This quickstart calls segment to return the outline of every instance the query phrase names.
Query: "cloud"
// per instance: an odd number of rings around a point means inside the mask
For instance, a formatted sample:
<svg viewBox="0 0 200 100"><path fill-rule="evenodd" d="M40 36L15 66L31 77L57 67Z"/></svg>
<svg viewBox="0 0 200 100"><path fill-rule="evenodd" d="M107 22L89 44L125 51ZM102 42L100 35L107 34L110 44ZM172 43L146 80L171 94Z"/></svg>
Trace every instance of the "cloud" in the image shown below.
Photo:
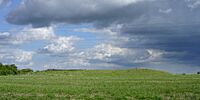
<svg viewBox="0 0 200 100"><path fill-rule="evenodd" d="M24 0L22 4L16 9L11 12L7 18L7 21L13 24L14 24L24 25L31 24L35 27L48 26L52 24L53 23L82 23L86 22L103 21L106 19L110 20L116 18L113 16L118 16L122 14L121 12L115 11L126 6L137 3L138 2L145 1L143 0L108 0L110 1L104 0L97 0L93 1L89 0L72 0L74 1L66 0L62 0L56 1L58 0L52 0L47 2L44 0ZM111 13L114 15L109 15L107 14ZM116 12L116 14L111 12ZM124 12L127 13L127 11ZM134 10L133 13L135 12Z"/></svg>
<svg viewBox="0 0 200 100"><path fill-rule="evenodd" d="M2 32L4 33L0 33L0 45L6 45L8 40L9 40L9 39L11 35L9 32Z"/></svg>
<svg viewBox="0 0 200 100"><path fill-rule="evenodd" d="M159 9L159 12L162 13L168 14L168 13L172 12L172 9L168 8L170 9L162 10L164 9Z"/></svg>
<svg viewBox="0 0 200 100"><path fill-rule="evenodd" d="M0 33L0 48L1 46L0 53L0 61L4 63L8 63L9 64L14 63L20 67L30 67L34 65L35 65L33 58L33 55L36 55L38 57L39 55L49 57L46 55L41 55L44 54L48 54L52 56L65 56L69 54L69 53L73 53L76 50L74 45L75 43L76 42L80 40L80 38L75 36L68 36L70 37L64 36L59 36L55 35L54 30L52 27L34 28L29 27L25 27L25 28L17 32L13 31ZM46 45L41 49L37 52L31 51L22 50L28 48L19 49L20 47L25 45L29 42L31 46L33 42L34 43L39 41L40 42L42 41L46 41L41 43L44 45L46 43L50 43ZM39 60L39 62L36 60L37 63L41 63ZM72 61L73 60L69 61L72 62ZM47 63L46 60L45 63Z"/></svg>
<svg viewBox="0 0 200 100"><path fill-rule="evenodd" d="M15 34L11 37L12 39L12 43L15 44L21 44L25 42L27 43L28 42L33 41L46 40L50 40L55 37L54 30L52 27L36 28L32 28L29 27L25 28L19 32Z"/></svg>
<svg viewBox="0 0 200 100"><path fill-rule="evenodd" d="M17 50L13 52L13 58L14 58L16 62L26 62L31 61L33 56L34 52L26 51L21 50Z"/></svg>
<svg viewBox="0 0 200 100"><path fill-rule="evenodd" d="M60 59L62 60L57 60L57 63L49 64L53 66L50 67L57 66L61 66L61 65L65 68L72 67L72 66L81 68L86 66L88 67L93 66L94 68L97 67L106 67L110 66L111 67L115 65L116 67L118 66L135 67L133 66L138 67L137 65L139 65L145 63L156 62L160 62L166 54L167 56L168 54L169 53L164 51L158 50L152 50L134 49L122 48L109 44L100 44L93 47L94 48L87 49L83 51L70 53L66 56L62 56L65 57Z"/></svg>
<svg viewBox="0 0 200 100"><path fill-rule="evenodd" d="M55 38L51 40L51 43L50 43L41 49L40 48L39 52L44 53L60 54L67 53L74 51L75 47L74 48L74 43L79 40L80 40L80 38L73 36L66 37L62 36Z"/></svg>
<svg viewBox="0 0 200 100"><path fill-rule="evenodd" d="M10 33L6 32L2 32L4 33L0 33L0 38L2 39L8 37L9 37Z"/></svg>
<svg viewBox="0 0 200 100"><path fill-rule="evenodd" d="M86 54L89 60L94 60L106 63L112 63L117 65L118 64L123 66L124 65L134 66L135 64L140 63L146 63L156 61L158 61L165 55L169 53L163 51L157 50L139 49L134 49L122 48L109 44L101 44L94 47L94 48L86 52Z"/></svg>
<svg viewBox="0 0 200 100"><path fill-rule="evenodd" d="M17 49L5 48L5 46L3 50L2 48L0 51L0 60L4 63L14 63L22 66L24 65L28 65L33 62L32 61L33 56L35 53L31 51L26 51L19 49Z"/></svg>
<svg viewBox="0 0 200 100"><path fill-rule="evenodd" d="M56 37L54 31L55 30L51 27L36 28L26 27L25 28L21 30L18 32L13 31L0 33L0 45L8 46L15 45L20 45L31 42L36 41L48 41Z"/></svg>
<svg viewBox="0 0 200 100"><path fill-rule="evenodd" d="M188 7L192 8L192 9L196 8L200 6L200 1L198 0L188 0L187 1L191 3L187 5L189 6Z"/></svg>
<svg viewBox="0 0 200 100"><path fill-rule="evenodd" d="M71 23L75 24L82 23L95 23L99 25L103 25L104 26L116 23L122 23L122 24L130 22L141 19L142 17L146 18L150 17L159 18L167 18L158 12L170 13L173 8L173 13L167 16L168 18L164 21L166 22L170 21L175 23L180 22L185 22L187 18L192 17L198 17L199 15L196 10L191 11L189 5L197 5L199 1L197 0L184 0L180 1L174 0L161 0L163 1L157 0L128 0L124 1L120 0L111 0L107 1L103 0L97 0L93 1L87 0L76 0L72 1L66 0L59 0L61 1L53 0L47 2L43 0L24 0L20 6L14 10L10 12L9 16L7 17L7 21L13 24L25 25L30 24L35 27L48 26L54 23ZM186 12L189 15L185 15ZM195 20L194 18L190 21ZM192 16L195 14L197 16ZM179 17L178 21L176 19Z"/></svg>

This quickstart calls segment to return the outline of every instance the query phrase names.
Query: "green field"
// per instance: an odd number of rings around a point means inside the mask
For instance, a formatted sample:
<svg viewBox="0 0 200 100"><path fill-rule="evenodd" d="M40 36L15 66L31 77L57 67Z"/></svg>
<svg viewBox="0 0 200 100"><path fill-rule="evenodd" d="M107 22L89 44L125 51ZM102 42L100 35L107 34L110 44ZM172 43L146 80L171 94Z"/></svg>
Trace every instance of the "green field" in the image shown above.
<svg viewBox="0 0 200 100"><path fill-rule="evenodd" d="M166 100L170 99L171 100L200 100L200 75L177 75L159 71L140 69L134 69L132 70L90 70L68 71L51 71L35 72L30 74L22 75L0 76L0 100L20 99L21 100L39 99L43 100L50 99L63 99L61 100L68 99L104 99L108 100L113 99L124 100L128 99L129 100L141 99L154 100L162 100L162 99Z"/></svg>

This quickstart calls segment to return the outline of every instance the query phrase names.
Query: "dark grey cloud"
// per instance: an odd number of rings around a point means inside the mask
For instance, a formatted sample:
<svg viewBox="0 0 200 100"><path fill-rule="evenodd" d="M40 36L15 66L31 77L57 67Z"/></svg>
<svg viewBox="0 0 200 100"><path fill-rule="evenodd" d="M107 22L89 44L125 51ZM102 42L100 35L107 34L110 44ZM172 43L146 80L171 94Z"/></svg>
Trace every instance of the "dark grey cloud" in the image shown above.
<svg viewBox="0 0 200 100"><path fill-rule="evenodd" d="M110 1L104 0L94 0L96 1L90 0L76 0L72 1L68 0L49 0L48 2L45 0L24 0L24 3L14 10L10 12L9 16L7 17L7 21L13 24L24 25L31 24L35 27L49 26L50 24L55 23L74 23L72 24L81 23L93 23L104 24L104 25L109 22L114 22L120 19L126 20L131 18L132 19L141 15L146 9L142 8L146 6L146 2L144 3L136 3L143 0L109 0Z"/></svg>
<svg viewBox="0 0 200 100"><path fill-rule="evenodd" d="M173 22L173 21L181 23L181 22L195 22L199 15L198 10L198 6L192 7L198 0L184 0L180 1L176 0L124 0L126 1L118 0L112 0L108 1L102 0L97 0L93 1L89 0L76 0L72 1L66 0L49 0L48 2L45 0L24 0L20 6L14 10L10 12L9 16L7 17L7 21L14 24L24 25L31 24L36 27L48 26L53 23L71 23L75 24L82 23L95 23L103 26L115 23L121 24L133 22L136 24L144 24L143 21L148 22L150 21L156 23ZM192 15L192 21L190 19Z"/></svg>
<svg viewBox="0 0 200 100"><path fill-rule="evenodd" d="M48 26L52 24L59 23L75 24L86 23L90 23L94 24L96 28L103 28L117 24L121 24L120 33L122 35L126 35L132 38L137 36L142 38L145 42L140 45L134 45L137 44L130 41L123 47L127 48L137 48L154 49L163 50L169 52L173 52L184 53L181 55L171 55L165 58L171 59L175 62L185 63L189 64L200 65L199 61L200 59L199 54L200 48L199 46L200 42L199 37L200 39L200 15L199 11L200 9L200 5L199 0L123 0L84 0L58 0L25 0L19 7L9 13L7 20L10 23L20 25L28 25L30 24L34 27L39 27Z"/></svg>
<svg viewBox="0 0 200 100"><path fill-rule="evenodd" d="M120 33L128 34L131 36L143 36L143 37L147 42L142 45L139 45L143 48L149 48L165 50L171 52L183 52L184 54L185 55L172 56L168 58L173 59L177 62L191 64L200 65L199 61L200 59L199 55L200 47L199 48L200 39L199 41L200 35L200 28L199 30L200 25L200 21L199 16L200 18L200 13L198 12L199 8L198 6L192 7L190 6L195 4L200 1L198 0L184 1L172 0L166 4L164 4L165 8L160 7L157 9L164 9L168 10L168 13L164 13L159 10L156 13L156 9L152 10L151 13L145 14L144 16L137 20L129 23L125 23L121 31L123 31ZM134 46L130 41L126 46L128 45L129 47Z"/></svg>

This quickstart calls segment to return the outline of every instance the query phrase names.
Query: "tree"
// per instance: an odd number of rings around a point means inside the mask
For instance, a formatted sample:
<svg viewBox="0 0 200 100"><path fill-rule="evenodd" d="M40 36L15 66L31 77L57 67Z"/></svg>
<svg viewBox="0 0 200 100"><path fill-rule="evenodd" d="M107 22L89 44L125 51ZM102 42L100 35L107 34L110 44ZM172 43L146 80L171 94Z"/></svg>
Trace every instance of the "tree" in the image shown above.
<svg viewBox="0 0 200 100"><path fill-rule="evenodd" d="M17 67L15 64L9 65L3 65L1 62L0 65L0 75L14 75L18 74Z"/></svg>

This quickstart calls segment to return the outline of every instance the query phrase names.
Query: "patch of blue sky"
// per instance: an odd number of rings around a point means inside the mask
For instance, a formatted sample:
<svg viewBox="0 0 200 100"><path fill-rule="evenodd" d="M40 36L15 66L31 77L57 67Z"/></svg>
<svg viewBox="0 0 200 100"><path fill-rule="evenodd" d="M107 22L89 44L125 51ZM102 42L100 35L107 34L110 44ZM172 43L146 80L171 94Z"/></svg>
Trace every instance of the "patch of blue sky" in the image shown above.
<svg viewBox="0 0 200 100"><path fill-rule="evenodd" d="M27 51L36 51L40 48L45 47L43 46L49 42L45 41L39 40L41 41L31 41L23 44L19 46L19 48Z"/></svg>

